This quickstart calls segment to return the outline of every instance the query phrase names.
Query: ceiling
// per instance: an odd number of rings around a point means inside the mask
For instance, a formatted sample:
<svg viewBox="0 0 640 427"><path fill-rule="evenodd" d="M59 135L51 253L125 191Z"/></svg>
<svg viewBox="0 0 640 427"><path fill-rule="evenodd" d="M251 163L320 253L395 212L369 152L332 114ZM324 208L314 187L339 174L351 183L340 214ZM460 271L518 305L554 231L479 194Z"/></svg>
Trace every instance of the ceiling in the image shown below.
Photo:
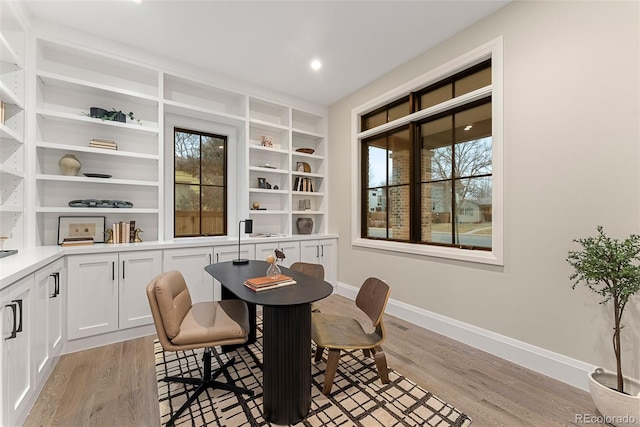
<svg viewBox="0 0 640 427"><path fill-rule="evenodd" d="M48 21L139 48L228 77L249 83L321 105L330 105L507 4L507 0L383 1L285 1L143 0L139 5L129 0L22 0L37 25L39 20ZM311 70L310 63L313 58L321 59L323 65L319 71Z"/></svg>

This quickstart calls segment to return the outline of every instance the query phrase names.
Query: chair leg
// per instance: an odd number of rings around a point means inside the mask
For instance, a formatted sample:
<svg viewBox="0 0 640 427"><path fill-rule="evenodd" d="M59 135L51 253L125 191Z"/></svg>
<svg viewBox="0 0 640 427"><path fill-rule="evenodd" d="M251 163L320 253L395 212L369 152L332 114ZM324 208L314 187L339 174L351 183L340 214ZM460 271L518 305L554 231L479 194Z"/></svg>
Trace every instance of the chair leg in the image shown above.
<svg viewBox="0 0 640 427"><path fill-rule="evenodd" d="M364 349L362 350L365 358L367 358L371 357L371 351L368 349Z"/></svg>
<svg viewBox="0 0 640 427"><path fill-rule="evenodd" d="M211 372L211 348L206 348L203 355L204 374L203 378L164 377L164 382L176 382L188 384L198 385L194 392L189 396L187 400L171 417L166 426L173 426L176 419L194 402L202 392L209 388L216 389L216 388L234 392L235 393L253 395L253 391L248 389L242 388L229 383L216 381L216 378L222 374L235 362L235 358L232 358L213 372Z"/></svg>
<svg viewBox="0 0 640 427"><path fill-rule="evenodd" d="M387 361L384 352L380 346L376 346L373 350L375 363L382 383L386 385L389 381Z"/></svg>
<svg viewBox="0 0 640 427"><path fill-rule="evenodd" d="M336 349L329 349L327 364L325 372L325 377L323 389L323 394L326 395L330 394L334 380L340 355L340 350Z"/></svg>
<svg viewBox="0 0 640 427"><path fill-rule="evenodd" d="M316 349L315 355L314 362L319 362L322 358L324 348L317 346Z"/></svg>

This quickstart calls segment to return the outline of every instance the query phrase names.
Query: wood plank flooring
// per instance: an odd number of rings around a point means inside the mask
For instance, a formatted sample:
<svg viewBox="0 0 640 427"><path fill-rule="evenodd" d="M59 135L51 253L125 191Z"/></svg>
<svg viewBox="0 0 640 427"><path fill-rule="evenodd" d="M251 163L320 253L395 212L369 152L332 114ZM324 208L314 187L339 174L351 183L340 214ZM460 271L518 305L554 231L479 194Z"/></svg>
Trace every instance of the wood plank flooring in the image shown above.
<svg viewBox="0 0 640 427"><path fill-rule="evenodd" d="M596 414L594 406L588 393L391 316L385 315L387 338L383 346L390 367L469 415L473 420L473 426L558 426L577 425L576 414ZM62 356L27 419L25 426L159 426L159 419L153 350L153 337L146 337ZM323 312L345 313L351 310L353 302L340 296L333 295L317 304Z"/></svg>

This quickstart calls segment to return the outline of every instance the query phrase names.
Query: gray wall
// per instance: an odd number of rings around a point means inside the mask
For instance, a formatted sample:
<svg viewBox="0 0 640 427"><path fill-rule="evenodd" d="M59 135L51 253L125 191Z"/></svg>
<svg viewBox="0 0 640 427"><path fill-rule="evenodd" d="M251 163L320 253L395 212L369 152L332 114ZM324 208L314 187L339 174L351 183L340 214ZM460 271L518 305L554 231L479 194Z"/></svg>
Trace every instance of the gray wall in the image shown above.
<svg viewBox="0 0 640 427"><path fill-rule="evenodd" d="M339 281L357 287L367 276L377 276L390 281L393 299L578 360L613 370L614 362L610 336L612 325L611 306L598 306L598 296L582 288L572 291L568 277L572 271L565 260L569 249L575 249L572 239L595 234L595 225L603 225L608 233L618 238L639 232L640 134L639 118L640 78L640 11L638 2L517 2L513 3L330 107L330 233L340 233ZM351 212L351 144L351 109L499 36L504 38L504 231L505 267L498 267L351 247L351 216L360 212ZM640 297L636 297L627 309L623 353L625 374L640 379Z"/></svg>

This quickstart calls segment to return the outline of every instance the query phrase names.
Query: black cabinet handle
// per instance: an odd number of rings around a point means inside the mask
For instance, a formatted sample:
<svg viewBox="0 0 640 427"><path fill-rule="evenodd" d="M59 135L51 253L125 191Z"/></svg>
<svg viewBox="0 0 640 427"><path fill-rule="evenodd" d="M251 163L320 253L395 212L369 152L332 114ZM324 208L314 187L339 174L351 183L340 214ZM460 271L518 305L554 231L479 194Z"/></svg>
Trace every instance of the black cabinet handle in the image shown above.
<svg viewBox="0 0 640 427"><path fill-rule="evenodd" d="M56 298L59 294L59 277L60 273L59 272L55 272L51 274L50 273L50 277L53 277L54 281L54 290L52 295L50 295L50 298Z"/></svg>
<svg viewBox="0 0 640 427"><path fill-rule="evenodd" d="M125 279L125 262L123 259L122 264L122 279Z"/></svg>
<svg viewBox="0 0 640 427"><path fill-rule="evenodd" d="M212 255L210 254L208 255L209 259L209 264L212 264Z"/></svg>
<svg viewBox="0 0 640 427"><path fill-rule="evenodd" d="M115 281L115 262L112 262L112 281Z"/></svg>
<svg viewBox="0 0 640 427"><path fill-rule="evenodd" d="M324 257L324 245L321 245L321 257Z"/></svg>
<svg viewBox="0 0 640 427"><path fill-rule="evenodd" d="M316 258L320 257L319 256L319 245L316 245Z"/></svg>
<svg viewBox="0 0 640 427"><path fill-rule="evenodd" d="M11 335L4 340L7 340L12 339L17 337L17 304L14 303L6 305L7 308L11 308L13 315L13 325Z"/></svg>
<svg viewBox="0 0 640 427"><path fill-rule="evenodd" d="M23 331L23 301L24 300L20 299L18 300L14 300L11 302L15 302L20 311L19 320L19 325L16 330L17 334Z"/></svg>

